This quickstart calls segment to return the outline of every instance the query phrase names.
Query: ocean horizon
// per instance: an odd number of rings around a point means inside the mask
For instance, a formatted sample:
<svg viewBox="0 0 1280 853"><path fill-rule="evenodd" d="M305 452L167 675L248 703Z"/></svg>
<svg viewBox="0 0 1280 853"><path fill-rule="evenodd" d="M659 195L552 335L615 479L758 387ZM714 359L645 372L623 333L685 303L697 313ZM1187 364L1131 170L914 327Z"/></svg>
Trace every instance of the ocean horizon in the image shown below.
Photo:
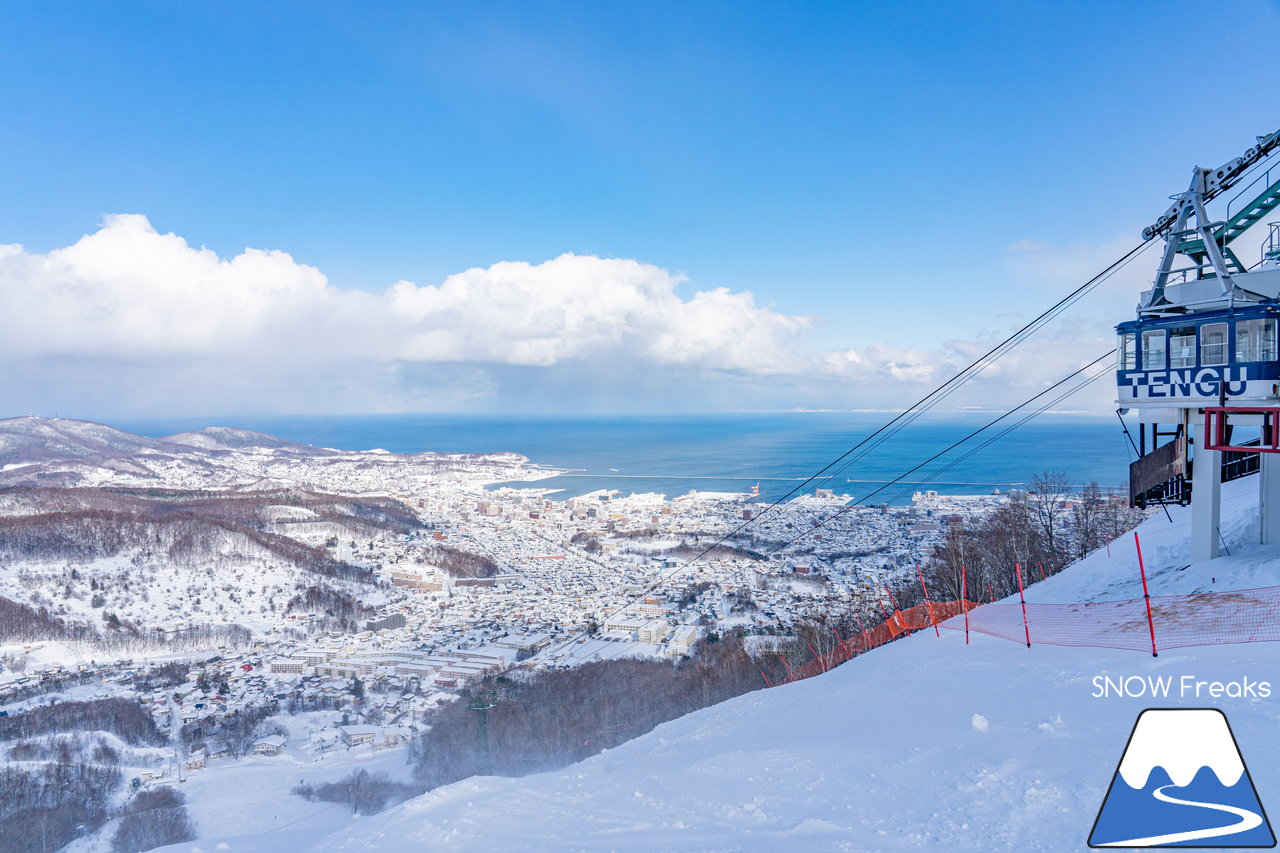
<svg viewBox="0 0 1280 853"><path fill-rule="evenodd" d="M256 430L300 443L346 450L381 449L398 453L437 452L462 453L516 452L528 457L533 464L571 472L537 482L536 487L558 490L553 497L566 498L606 488L628 493L661 492L672 498L691 490L746 493L758 482L762 500L782 498L892 418L892 413L809 412L652 415L538 415L412 414L183 417L121 420L110 425L153 438L215 425ZM907 504L915 488L934 489L945 494L985 494L1023 487L1039 472L1062 471L1075 486L1096 482L1104 488L1119 488L1126 482L1130 452L1117 420L1090 416L1051 416L1030 422L943 472L942 468L1007 426L1002 423L896 484L888 483L991 419L990 414L923 417L843 469L834 469L804 489L825 488L873 503Z"/></svg>

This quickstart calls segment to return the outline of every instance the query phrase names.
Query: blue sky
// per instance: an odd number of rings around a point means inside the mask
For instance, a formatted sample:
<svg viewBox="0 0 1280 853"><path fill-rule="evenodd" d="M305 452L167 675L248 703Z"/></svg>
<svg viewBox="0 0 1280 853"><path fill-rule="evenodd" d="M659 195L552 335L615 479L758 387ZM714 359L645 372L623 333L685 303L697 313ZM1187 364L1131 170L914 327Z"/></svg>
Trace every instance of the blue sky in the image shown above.
<svg viewBox="0 0 1280 853"><path fill-rule="evenodd" d="M1277 3L1239 2L1211 14L1193 3L136 3L74 4L6 3L0 43L0 187L0 239L35 257L73 244L115 214L145 215L154 229L231 259L247 248L281 251L323 273L331 289L381 294L400 279L430 287L466 270L510 261L539 265L565 254L635 260L671 273L680 299L722 287L786 317L817 318L785 343L813 354L882 344L946 364L943 341L995 334L1128 247L1185 182L1191 164L1217 165L1278 125L1264 65L1280 33ZM602 385L573 405L610 409L623 403L596 374L626 352L519 360L520 380L503 380L509 366L484 353L449 362L450 386L485 385L485 394L361 397L312 389L340 408L529 407L531 383ZM835 396L888 404L846 375L795 393L781 366L688 357L646 404L672 406L688 390L718 383L707 405L730 408L813 406ZM81 387L94 367L157 356L105 349L31 351L43 378ZM1084 312L1095 338L1133 301L1146 269ZM440 359L386 354L405 384ZM3 388L30 407L54 399L47 390ZM266 402L229 393L218 405L262 407Z"/></svg>

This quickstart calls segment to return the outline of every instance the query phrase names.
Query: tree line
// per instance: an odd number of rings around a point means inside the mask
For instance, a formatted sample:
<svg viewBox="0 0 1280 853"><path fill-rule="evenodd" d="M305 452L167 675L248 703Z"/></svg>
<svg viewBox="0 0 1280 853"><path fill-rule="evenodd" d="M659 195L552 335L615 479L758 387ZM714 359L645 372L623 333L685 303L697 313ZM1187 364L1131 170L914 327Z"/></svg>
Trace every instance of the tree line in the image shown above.
<svg viewBox="0 0 1280 853"><path fill-rule="evenodd" d="M446 571L452 578L493 578L501 571L499 564L487 556L449 546L438 545L425 550L422 559Z"/></svg>
<svg viewBox="0 0 1280 853"><path fill-rule="evenodd" d="M973 601L1003 598L1019 591L1015 564L1021 567L1024 585L1058 572L1133 528L1147 516L1147 512L1129 507L1127 499L1104 493L1095 481L1077 492L1063 472L1046 472L1033 477L1027 490L1014 493L974 525L952 526L927 560L924 569L931 599L958 600L961 594L962 574L967 576L968 598ZM917 583L914 592L909 581L899 585L903 598L915 604L922 598Z"/></svg>
<svg viewBox="0 0 1280 853"><path fill-rule="evenodd" d="M28 739L55 732L103 731L115 735L127 743L137 746L161 746L165 741L150 716L137 701L120 697L113 697L86 701L67 701L35 706L24 711L0 718L0 740Z"/></svg>
<svg viewBox="0 0 1280 853"><path fill-rule="evenodd" d="M366 569L338 560L321 548L312 547L282 535L261 530L234 521L200 516L189 512L174 512L157 517L108 510L78 509L73 511L0 517L0 558L12 561L64 561L79 563L117 556L133 549L153 559L184 565L220 564L228 561L221 548L229 541L236 542L240 550L260 549L309 572L336 579L371 584L374 579Z"/></svg>
<svg viewBox="0 0 1280 853"><path fill-rule="evenodd" d="M643 658L596 661L568 669L509 673L479 681L470 690L471 697L492 695L496 704L487 711L491 767L484 767L477 751L477 715L466 698L440 707L430 721L431 727L411 744L411 760L420 790L428 790L481 772L517 776L563 767L649 731L661 723L785 678L785 668L779 659L754 659L746 652L741 635L733 634L699 643L691 657L674 662Z"/></svg>
<svg viewBox="0 0 1280 853"><path fill-rule="evenodd" d="M91 702L66 702L36 707L12 717L0 718L0 739L25 738L8 749L10 764L0 768L0 850L48 853L61 849L75 839L97 831L115 816L121 819L111 840L111 853L131 853L195 838L181 795L169 787L140 791L119 808L113 806L123 779L119 752L101 738L83 738L80 733L43 740L32 740L48 733L96 731L110 733L135 746L156 746L164 740L138 703L123 699L104 699Z"/></svg>

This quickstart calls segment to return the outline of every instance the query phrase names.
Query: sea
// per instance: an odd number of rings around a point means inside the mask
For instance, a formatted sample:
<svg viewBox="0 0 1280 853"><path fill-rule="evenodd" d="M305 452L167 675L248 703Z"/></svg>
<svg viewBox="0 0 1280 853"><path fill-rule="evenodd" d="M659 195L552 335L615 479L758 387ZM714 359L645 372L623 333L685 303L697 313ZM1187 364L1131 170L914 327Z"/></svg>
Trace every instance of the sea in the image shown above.
<svg viewBox="0 0 1280 853"><path fill-rule="evenodd" d="M700 415L586 415L522 416L435 414L244 416L157 419L115 422L114 426L154 438L215 425L250 429L306 444L348 450L382 449L396 453L514 451L543 466L568 472L536 483L562 499L600 490L681 495L690 491L748 493L758 484L761 500L772 501L824 487L870 504L907 505L916 489L933 489L943 494L970 495L1024 488L1037 473L1061 472L1077 487L1096 482L1105 489L1120 489L1126 482L1131 452L1118 420L1077 416L1043 416L987 443L1009 424L998 424L934 461L912 470L985 424L992 416L926 414L873 448L865 440L894 417L892 413L785 412Z"/></svg>

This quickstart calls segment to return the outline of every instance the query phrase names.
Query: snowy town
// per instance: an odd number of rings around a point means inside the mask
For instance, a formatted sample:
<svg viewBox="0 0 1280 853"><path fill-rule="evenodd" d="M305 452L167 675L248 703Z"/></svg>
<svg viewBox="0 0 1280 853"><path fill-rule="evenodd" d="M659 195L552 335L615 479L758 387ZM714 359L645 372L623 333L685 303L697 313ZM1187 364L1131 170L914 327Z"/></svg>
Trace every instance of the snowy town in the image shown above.
<svg viewBox="0 0 1280 853"><path fill-rule="evenodd" d="M436 707L467 695L469 684L502 672L573 668L596 659L685 659L700 640L729 631L762 637L786 635L796 623L881 595L886 581L911 571L954 526L962 526L998 506L1006 495L950 496L919 490L909 505L856 507L800 545L778 546L845 507L850 497L819 488L772 507L754 489L743 493L627 494L609 488L563 500L541 481L557 474L512 455L447 459L446 472L433 477L421 458L385 454L309 453L269 446L268 437L238 436L239 449L227 450L228 435L212 431L151 455L145 475L121 466L87 467L81 459L57 464L100 487L165 486L179 488L289 487L390 499L413 513L416 530L363 536L297 509L272 515L274 525L293 539L369 574L365 609L353 631L334 631L320 612L265 611L242 642L176 651L163 645L117 651L61 641L15 643L0 649L0 717L20 713L42 703L124 697L140 702L169 746L129 750L138 788L187 780L204 773L261 765L338 767L403 750ZM176 614L106 591L93 594L124 621L161 620L156 630L177 633L202 619L199 604ZM65 568L29 561L9 566L10 596L40 602L56 595L52 579L64 577ZM204 573L226 576L241 569L221 559ZM215 453L219 467L212 472L199 457ZM64 601L60 614L77 613ZM11 478L24 467L8 465Z"/></svg>

